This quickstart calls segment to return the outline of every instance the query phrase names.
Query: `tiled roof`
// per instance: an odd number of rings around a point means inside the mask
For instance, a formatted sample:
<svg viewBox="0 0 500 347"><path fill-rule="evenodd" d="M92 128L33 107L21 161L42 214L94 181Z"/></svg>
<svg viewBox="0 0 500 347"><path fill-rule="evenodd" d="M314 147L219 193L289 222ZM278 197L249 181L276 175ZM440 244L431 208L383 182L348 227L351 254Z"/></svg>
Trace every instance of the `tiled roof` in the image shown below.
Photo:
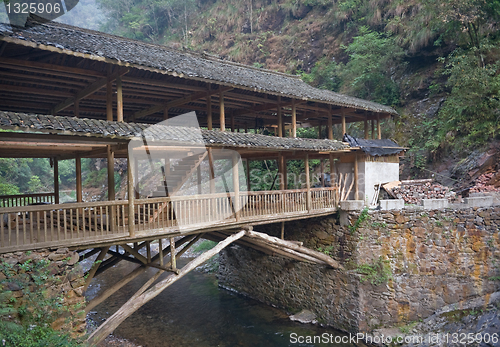
<svg viewBox="0 0 500 347"><path fill-rule="evenodd" d="M91 57L112 59L118 64L133 66L140 68L144 67L155 70L161 73L169 73L186 78L200 79L208 82L219 83L252 90L265 92L292 98L322 102L336 106L353 107L369 111L398 114L393 108L376 103L312 87L304 82L298 77L221 60L193 53L180 52L164 46L147 43L57 23L42 24L13 31L10 25L0 23L0 40L4 37L20 44L27 43L31 44L35 43L39 48L44 49L41 45L59 49L66 54L86 54Z"/></svg>
<svg viewBox="0 0 500 347"><path fill-rule="evenodd" d="M148 124L116 122L92 119L63 117L64 116L38 115L0 111L0 128L4 129L46 132L79 136L91 136L103 138L116 138L128 140L146 133L146 137L155 140L167 141L174 144L183 145L193 145L220 146L262 149L291 150L334 151L348 148L347 144L333 140L293 138L282 138L257 134L225 132L214 130L201 130L197 128L178 127L159 124L152 126Z"/></svg>

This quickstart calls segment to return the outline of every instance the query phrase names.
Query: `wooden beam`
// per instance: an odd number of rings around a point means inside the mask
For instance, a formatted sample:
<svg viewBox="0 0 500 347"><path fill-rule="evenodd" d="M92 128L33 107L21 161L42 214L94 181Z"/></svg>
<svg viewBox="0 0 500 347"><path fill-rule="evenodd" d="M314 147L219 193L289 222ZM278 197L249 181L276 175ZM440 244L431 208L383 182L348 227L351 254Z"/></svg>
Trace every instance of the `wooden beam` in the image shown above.
<svg viewBox="0 0 500 347"><path fill-rule="evenodd" d="M121 77L116 78L116 79L117 105L117 122L123 122L123 99L122 86Z"/></svg>
<svg viewBox="0 0 500 347"><path fill-rule="evenodd" d="M277 105L276 103L267 103L254 107L248 107L243 109L237 110L236 110L232 113L236 116L238 116L245 115L260 112L269 110L276 109ZM288 107L292 105L292 101L285 103L281 103L281 107ZM298 105L307 102L304 100L295 100L294 102L296 106Z"/></svg>
<svg viewBox="0 0 500 347"><path fill-rule="evenodd" d="M107 148L107 165L108 187L108 200L110 201L114 201L115 199L115 190L114 169L114 151L112 147L113 146L108 145Z"/></svg>
<svg viewBox="0 0 500 347"><path fill-rule="evenodd" d="M178 107L187 103L219 93L228 91L234 89L231 87L222 87L218 89L210 91L211 92L203 91L197 92L180 99L174 100L164 104L155 106L135 113L133 116L134 119L139 119L146 116L163 111L166 108L173 108Z"/></svg>
<svg viewBox="0 0 500 347"><path fill-rule="evenodd" d="M368 123L367 116L367 112L365 111L364 128L364 138L367 139L369 138Z"/></svg>
<svg viewBox="0 0 500 347"><path fill-rule="evenodd" d="M284 168L284 157L282 152L278 152L278 167L279 183L280 190L284 190L285 188Z"/></svg>
<svg viewBox="0 0 500 347"><path fill-rule="evenodd" d="M78 118L79 118L79 104L80 100L78 99L74 101L74 116Z"/></svg>
<svg viewBox="0 0 500 347"><path fill-rule="evenodd" d="M128 229L130 237L135 237L135 197L134 178L133 171L135 166L134 161L133 153L129 150L127 150L127 157L128 155L127 161L128 195Z"/></svg>
<svg viewBox="0 0 500 347"><path fill-rule="evenodd" d="M233 189L235 196L234 200L233 201L235 213L235 216L237 223L240 219L240 193L239 170L239 154L235 151L234 150L232 157L232 165Z"/></svg>
<svg viewBox="0 0 500 347"><path fill-rule="evenodd" d="M207 98L206 96L207 120L207 126L208 130L212 130L213 127L212 122L213 122L212 117L212 110L211 99L210 88L210 84L208 84L207 89L208 87Z"/></svg>
<svg viewBox="0 0 500 347"><path fill-rule="evenodd" d="M372 119L371 122L371 131L372 139L375 139L375 120Z"/></svg>
<svg viewBox="0 0 500 347"><path fill-rule="evenodd" d="M220 118L220 122L219 120L220 126L220 131L225 131L225 113L224 98L224 94L221 92L219 95L219 100Z"/></svg>
<svg viewBox="0 0 500 347"><path fill-rule="evenodd" d="M333 126L332 113L331 106L328 114L327 123L328 131L327 129L328 139L333 140Z"/></svg>
<svg viewBox="0 0 500 347"><path fill-rule="evenodd" d="M173 274L162 280L146 291L137 296L134 296L129 300L116 312L110 317L90 335L87 341L89 345L97 345L116 329L120 323L136 311L142 306L161 293L162 291L195 268L202 264L233 242L241 238L245 235L245 231L243 230L218 243L215 247L202 254L187 264L180 270L178 274Z"/></svg>
<svg viewBox="0 0 500 347"><path fill-rule="evenodd" d="M342 135L341 135L343 139L343 137L346 133L346 122L345 109L342 107L341 111L342 115L341 113Z"/></svg>
<svg viewBox="0 0 500 347"><path fill-rule="evenodd" d="M249 159L245 159L246 166L246 170L247 186L247 191L251 191L251 183L250 166L250 161Z"/></svg>
<svg viewBox="0 0 500 347"><path fill-rule="evenodd" d="M102 261L106 255L108 250L109 250L109 246L101 248L101 251L97 257L96 260L89 271L85 283L83 287L83 291L86 291L92 280Z"/></svg>
<svg viewBox="0 0 500 347"><path fill-rule="evenodd" d="M306 154L305 163L306 187L307 191L306 202L306 207L308 211L310 211L312 206L311 201L310 179L309 166L309 156L310 155Z"/></svg>
<svg viewBox="0 0 500 347"><path fill-rule="evenodd" d="M292 119L292 137L295 138L296 138L297 125L297 121L296 106L295 99L292 99L292 115L291 113Z"/></svg>
<svg viewBox="0 0 500 347"><path fill-rule="evenodd" d="M55 199L54 203L57 204L59 204L59 190L60 192L59 185L59 171L58 158L54 158L53 160L54 170L54 187Z"/></svg>
<svg viewBox="0 0 500 347"><path fill-rule="evenodd" d="M278 133L277 136L279 137L283 137L283 121L281 103L281 96L278 96L277 116L278 127L277 129Z"/></svg>
<svg viewBox="0 0 500 347"><path fill-rule="evenodd" d="M176 261L176 254L175 245L175 241L173 237L171 237L169 241L170 241L170 250L171 262L170 260L171 268L174 272L175 271L177 270Z"/></svg>
<svg viewBox="0 0 500 347"><path fill-rule="evenodd" d="M211 148L207 148L208 155L209 161L209 167L210 187L210 194L214 194L215 192L215 177L214 164L214 160L212 150Z"/></svg>
<svg viewBox="0 0 500 347"><path fill-rule="evenodd" d="M106 109L107 121L113 121L113 93L112 82L108 79L106 83Z"/></svg>
<svg viewBox="0 0 500 347"><path fill-rule="evenodd" d="M358 157L356 153L354 161L354 183L355 189L354 200L358 200L359 198L359 183L358 164Z"/></svg>
<svg viewBox="0 0 500 347"><path fill-rule="evenodd" d="M381 139L381 133L380 118L380 113L377 113L377 127L378 139Z"/></svg>
<svg viewBox="0 0 500 347"><path fill-rule="evenodd" d="M77 202L83 202L83 196L82 198L83 193L82 184L82 178L81 161L81 157L77 156L75 160L76 168L76 192Z"/></svg>
<svg viewBox="0 0 500 347"><path fill-rule="evenodd" d="M50 71L50 74L59 76L72 78L79 79L84 78L91 79L94 77L103 77L107 76L104 73L93 70L83 69L53 64L43 63L32 61L28 61L16 59L0 58L0 64L22 67L22 71L27 71L27 68L35 68L28 70L40 73L42 72L39 70L45 70ZM79 75L81 76L74 76Z"/></svg>
<svg viewBox="0 0 500 347"><path fill-rule="evenodd" d="M118 84L119 77L125 74L130 70L126 69L120 69L108 77L98 80L94 82L82 90L78 92L72 97L67 98L67 99L53 108L52 113L57 113L65 109L74 104L76 100L80 100L96 92L108 84L108 80L115 80L116 78Z"/></svg>
<svg viewBox="0 0 500 347"><path fill-rule="evenodd" d="M169 109L167 108L165 108L163 112L163 120L168 120L169 118Z"/></svg>

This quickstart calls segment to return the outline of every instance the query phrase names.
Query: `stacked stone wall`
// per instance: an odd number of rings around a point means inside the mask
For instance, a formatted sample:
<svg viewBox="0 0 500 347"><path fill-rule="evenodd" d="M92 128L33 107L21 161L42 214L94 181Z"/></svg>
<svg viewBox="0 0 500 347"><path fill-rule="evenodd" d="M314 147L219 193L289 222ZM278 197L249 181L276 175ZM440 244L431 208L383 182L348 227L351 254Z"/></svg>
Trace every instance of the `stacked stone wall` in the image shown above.
<svg viewBox="0 0 500 347"><path fill-rule="evenodd" d="M319 321L347 331L370 331L379 327L397 325L426 318L445 305L456 304L459 309L462 302L500 290L500 207L424 211L408 209L396 211L370 211L367 218L357 229L339 224L341 219L349 221L353 226L360 216L360 212L346 212L342 219L337 215L294 222L285 224L285 238L304 242L305 246L328 253L345 267L344 271L294 261L235 246L222 252L219 283L262 301L294 312L303 309L311 309L318 317ZM255 228L278 237L280 230L280 224L271 224ZM378 269L375 264L383 264L389 272L375 270L368 274L363 268ZM385 275L389 275L389 279L384 281Z"/></svg>
<svg viewBox="0 0 500 347"><path fill-rule="evenodd" d="M43 290L48 298L63 297L62 304L63 308L51 325L53 329L68 332L75 336L84 334L86 329L85 302L83 287L85 283L83 267L78 263L79 257L77 252L68 251L67 247L52 251L43 250L28 252L17 252L0 255L0 263L2 263L2 271L0 271L0 281L2 290L11 292L7 299L11 297L15 298L17 307L21 305L27 292L35 290ZM42 280L41 276L22 264L39 264L45 260L49 263L44 269L43 274L48 274L48 279L40 287L35 284L35 277L37 281ZM6 318L15 320L19 317L15 314ZM5 274L6 270L10 273Z"/></svg>

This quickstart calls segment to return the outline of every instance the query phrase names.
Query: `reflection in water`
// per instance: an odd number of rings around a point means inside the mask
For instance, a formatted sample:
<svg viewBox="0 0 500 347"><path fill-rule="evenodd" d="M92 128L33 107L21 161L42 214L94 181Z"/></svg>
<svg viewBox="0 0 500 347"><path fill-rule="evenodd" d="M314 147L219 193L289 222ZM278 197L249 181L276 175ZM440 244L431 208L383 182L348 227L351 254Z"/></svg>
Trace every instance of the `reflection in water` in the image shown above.
<svg viewBox="0 0 500 347"><path fill-rule="evenodd" d="M290 343L290 333L306 336L312 336L326 333L335 335L342 334L332 329L327 329L308 324L291 322L285 312L237 294L218 288L215 275L192 271L141 308L119 326L114 334L148 347L218 346L225 347L242 346L246 347L265 346L323 346L327 344L304 344ZM146 274L137 278L96 308L97 313L90 316L99 324L117 310L154 272L151 268ZM87 299L90 300L98 294L99 288L107 288L131 271L136 265L124 262L95 279L87 292ZM183 266L189 260L184 258L179 261L179 266ZM354 346L347 344L335 344L335 346Z"/></svg>

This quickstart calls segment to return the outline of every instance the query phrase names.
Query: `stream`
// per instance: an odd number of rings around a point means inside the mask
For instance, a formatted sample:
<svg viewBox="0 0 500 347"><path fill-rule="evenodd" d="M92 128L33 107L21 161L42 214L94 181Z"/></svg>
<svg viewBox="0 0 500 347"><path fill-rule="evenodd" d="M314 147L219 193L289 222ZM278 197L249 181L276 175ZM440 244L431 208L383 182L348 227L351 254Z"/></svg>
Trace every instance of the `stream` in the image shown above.
<svg viewBox="0 0 500 347"><path fill-rule="evenodd" d="M257 301L218 287L215 274L201 272L194 270L172 285L129 317L115 330L114 335L131 341L144 347L167 347L171 346L182 347L186 346L195 347L215 346L226 347L240 346L244 347L267 346L324 346L329 345L324 343L292 343L291 336L294 332L298 336L318 336L325 333L335 336L344 336L344 334L331 328L325 328L315 325L292 322L284 311L261 303ZM123 288L94 309L89 316L95 323L100 324L111 315L136 292L147 279L155 273L155 269L150 269ZM86 294L88 301L99 294L99 290L107 288L134 269L138 265L122 262L94 279ZM178 260L179 268L188 262L191 258L182 258ZM354 346L354 344L340 344L334 346ZM163 273L160 279L168 275Z"/></svg>

